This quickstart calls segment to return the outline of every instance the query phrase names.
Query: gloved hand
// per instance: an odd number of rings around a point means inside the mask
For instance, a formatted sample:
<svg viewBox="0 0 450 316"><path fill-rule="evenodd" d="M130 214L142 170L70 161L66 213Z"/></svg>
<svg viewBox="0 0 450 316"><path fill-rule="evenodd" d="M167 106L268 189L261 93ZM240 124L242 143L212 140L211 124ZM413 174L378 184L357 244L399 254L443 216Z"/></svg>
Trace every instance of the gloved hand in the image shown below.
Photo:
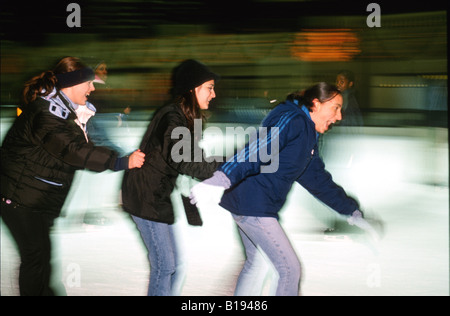
<svg viewBox="0 0 450 316"><path fill-rule="evenodd" d="M190 200L191 204L206 203L208 202L218 204L225 190L229 188L231 185L230 181L222 171L216 171L212 177L201 182L196 185L191 189Z"/></svg>
<svg viewBox="0 0 450 316"><path fill-rule="evenodd" d="M360 228L369 234L376 242L380 241L381 237L381 231L377 231L373 225L363 218L363 215L361 211L357 210L355 210L352 214L347 220L348 223L353 226L353 225L358 227Z"/></svg>

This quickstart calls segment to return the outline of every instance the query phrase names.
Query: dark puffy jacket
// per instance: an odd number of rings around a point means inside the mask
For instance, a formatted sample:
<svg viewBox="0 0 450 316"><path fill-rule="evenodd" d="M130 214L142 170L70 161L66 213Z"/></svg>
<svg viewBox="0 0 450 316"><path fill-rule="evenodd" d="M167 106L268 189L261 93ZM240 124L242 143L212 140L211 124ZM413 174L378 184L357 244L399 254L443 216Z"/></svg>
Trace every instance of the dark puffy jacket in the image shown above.
<svg viewBox="0 0 450 316"><path fill-rule="evenodd" d="M145 162L142 168L129 170L126 171L123 179L122 190L123 207L126 212L144 219L169 224L173 224L175 220L173 208L170 197L175 185L176 180L179 174L191 176L203 180L212 176L220 163L215 161L211 162L202 161L196 163L193 158L186 161L175 162L171 154L172 148L184 138L172 139L172 133L176 127L187 127L187 120L180 107L174 103L163 107L156 112L144 136L140 146L141 151L146 154ZM191 133L191 153L194 153L194 148L198 142Z"/></svg>
<svg viewBox="0 0 450 316"><path fill-rule="evenodd" d="M1 150L1 194L2 198L11 200L12 202L37 211L46 212L58 216L70 189L75 171L79 169L87 169L99 172L109 169L113 170L118 158L117 153L105 147L95 147L92 141L88 143L82 130L75 122L76 115L69 103L62 94L58 93L51 98L44 99L39 97L33 102L28 105L21 115L17 118L4 139Z"/></svg>

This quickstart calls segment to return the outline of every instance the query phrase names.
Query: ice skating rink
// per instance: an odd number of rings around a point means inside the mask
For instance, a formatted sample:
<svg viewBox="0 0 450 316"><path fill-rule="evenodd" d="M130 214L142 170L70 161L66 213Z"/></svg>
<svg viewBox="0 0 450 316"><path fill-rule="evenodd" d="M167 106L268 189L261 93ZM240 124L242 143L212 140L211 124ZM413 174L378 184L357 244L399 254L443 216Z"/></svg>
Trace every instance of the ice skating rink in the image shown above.
<svg viewBox="0 0 450 316"><path fill-rule="evenodd" d="M358 232L345 230L340 234L324 234L324 230L335 222L333 213L311 197L303 188L296 183L281 214L281 222L296 249L302 264L301 296L361 295L366 296L449 296L449 240L448 129L430 128L388 128L366 127L358 134L346 134L337 127L325 139L325 163L337 182L358 198L367 216L384 222L384 237L378 242L374 242L367 236ZM54 279L62 282L68 296L142 296L146 294L149 271L147 253L134 224L120 208L119 190L122 174L107 172L100 174L79 172L64 210L64 216L56 221L52 235L54 248ZM179 190L173 194L179 215L176 225L185 260L186 278L182 296L231 296L244 259L236 229L229 213L217 206L202 207L203 227L189 227L180 208L179 192L187 192L193 180L184 177L179 179ZM7 230L2 223L1 238L1 296L18 296L18 283L19 257ZM112 137L131 149L138 144L147 122L136 122L128 126L126 135L113 133ZM218 141L231 141L211 133L205 133L205 148ZM270 277L261 294L270 295Z"/></svg>

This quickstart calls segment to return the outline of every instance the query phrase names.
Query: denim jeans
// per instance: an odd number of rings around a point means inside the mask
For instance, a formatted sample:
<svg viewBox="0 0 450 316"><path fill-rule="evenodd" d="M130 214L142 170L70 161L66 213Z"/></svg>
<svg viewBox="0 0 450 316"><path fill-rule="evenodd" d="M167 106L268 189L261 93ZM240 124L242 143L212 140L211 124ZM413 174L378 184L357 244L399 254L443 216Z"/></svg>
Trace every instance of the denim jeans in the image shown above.
<svg viewBox="0 0 450 316"><path fill-rule="evenodd" d="M239 276L235 292L235 295L256 295L261 293L263 282L269 267L272 266L277 273L275 281L275 295L280 296L298 296L299 290L301 268L299 260L287 236L276 218L268 217L259 217L243 216L232 214L233 217L238 226L239 230L245 249L247 258L244 267ZM263 261L269 261L269 264L264 264Z"/></svg>
<svg viewBox="0 0 450 316"><path fill-rule="evenodd" d="M185 272L184 265L181 259L181 254L177 243L173 225L151 221L134 216L132 217L137 227L148 250L148 256L150 264L150 280L148 290L148 296L179 296L181 292L185 277Z"/></svg>

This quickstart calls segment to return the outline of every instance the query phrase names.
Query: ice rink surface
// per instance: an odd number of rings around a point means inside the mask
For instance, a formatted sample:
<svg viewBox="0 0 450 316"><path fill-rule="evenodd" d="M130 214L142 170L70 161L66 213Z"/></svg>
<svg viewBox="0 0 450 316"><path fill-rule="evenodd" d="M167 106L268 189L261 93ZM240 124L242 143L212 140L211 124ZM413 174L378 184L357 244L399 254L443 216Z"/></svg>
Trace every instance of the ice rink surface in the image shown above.
<svg viewBox="0 0 450 316"><path fill-rule="evenodd" d="M302 264L301 296L334 296L339 295L358 296L449 296L449 207L448 168L448 130L425 128L366 128L357 136L338 133L327 135L325 161L336 182L358 197L366 216L378 219L384 223L384 238L375 243L366 235L353 231L345 231L341 234L323 234L334 221L333 212L326 208L309 195L303 188L295 183L281 214L281 222L296 249ZM149 272L146 249L133 222L120 208L119 190L122 174L109 172L98 174L79 172L61 218L56 221L52 235L54 248L54 279L62 281L68 296L142 296L146 294ZM189 227L180 208L179 192L186 192L194 180L179 178L179 191L173 195L178 215L176 226L187 270L182 296L231 296L244 261L243 250L229 212L213 205L201 208L204 225L200 227ZM19 257L7 230L2 223L1 238L1 296L18 296L18 279ZM128 135L135 137L126 144L132 148L139 142L143 124L129 128ZM270 293L269 277L261 294L266 295ZM205 133L206 148L208 140L217 138Z"/></svg>

